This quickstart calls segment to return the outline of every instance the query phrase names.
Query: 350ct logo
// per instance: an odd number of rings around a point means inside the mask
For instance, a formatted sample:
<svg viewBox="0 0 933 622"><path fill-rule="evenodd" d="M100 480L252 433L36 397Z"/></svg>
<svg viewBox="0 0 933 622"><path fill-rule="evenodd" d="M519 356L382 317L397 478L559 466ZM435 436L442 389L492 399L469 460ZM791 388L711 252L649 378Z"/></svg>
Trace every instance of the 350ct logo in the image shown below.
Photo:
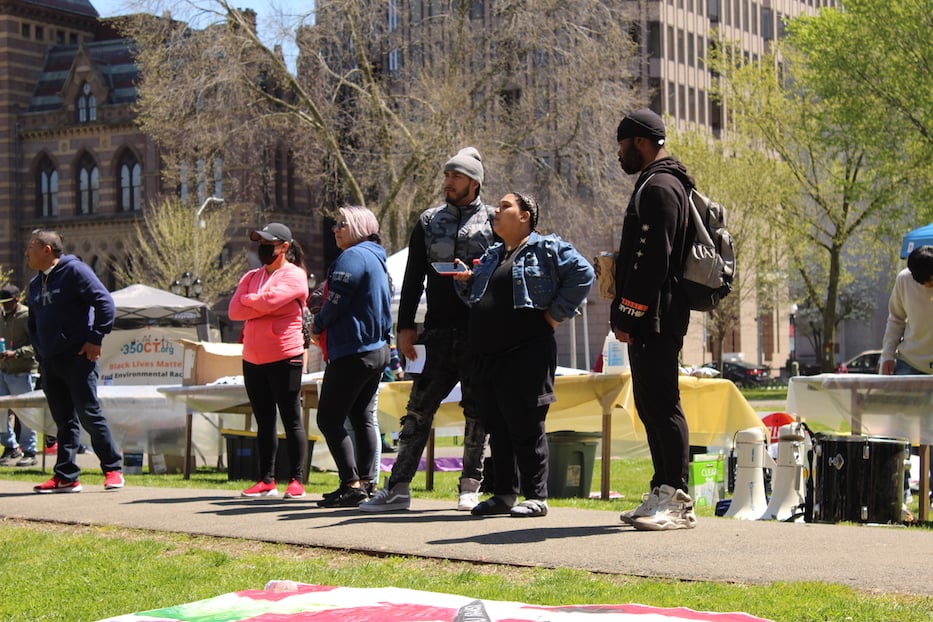
<svg viewBox="0 0 933 622"><path fill-rule="evenodd" d="M164 354L173 355L175 347L173 343L165 338L154 339L148 336L141 339L136 339L122 346L121 351L122 355L139 354Z"/></svg>

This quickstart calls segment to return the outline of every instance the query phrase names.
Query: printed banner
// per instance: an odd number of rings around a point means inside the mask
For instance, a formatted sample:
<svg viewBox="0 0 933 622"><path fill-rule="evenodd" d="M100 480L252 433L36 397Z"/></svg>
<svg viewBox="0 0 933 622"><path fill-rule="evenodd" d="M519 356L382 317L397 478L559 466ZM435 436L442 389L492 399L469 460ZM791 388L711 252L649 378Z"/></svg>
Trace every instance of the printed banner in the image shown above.
<svg viewBox="0 0 933 622"><path fill-rule="evenodd" d="M147 622L190 621L206 622L313 621L330 622L351 620L361 622L490 622L507 620L513 622L648 622L656 621L675 622L769 622L743 613L722 613L700 612L685 608L659 608L636 604L616 605L580 605L542 606L513 602L482 600L463 596L397 588L349 588L301 584L290 581L270 581L265 590L247 590L223 595L193 603L114 617L100 622Z"/></svg>
<svg viewBox="0 0 933 622"><path fill-rule="evenodd" d="M166 327L154 326L146 328L114 331L104 339L99 367L100 373L100 383L104 385L166 385L182 383L184 356L184 348L175 340L184 338L197 340L197 327Z"/></svg>

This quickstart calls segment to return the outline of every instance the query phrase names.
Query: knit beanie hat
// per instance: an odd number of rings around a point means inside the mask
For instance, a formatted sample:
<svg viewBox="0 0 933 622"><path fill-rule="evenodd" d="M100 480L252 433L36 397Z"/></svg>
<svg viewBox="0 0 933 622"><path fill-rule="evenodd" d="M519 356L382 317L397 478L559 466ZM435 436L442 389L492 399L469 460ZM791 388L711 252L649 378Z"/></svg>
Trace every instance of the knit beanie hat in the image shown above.
<svg viewBox="0 0 933 622"><path fill-rule="evenodd" d="M462 149L445 164L443 172L452 171L460 173L476 181L482 186L484 179L484 170L480 154L474 147L466 147Z"/></svg>
<svg viewBox="0 0 933 622"><path fill-rule="evenodd" d="M660 116L646 107L627 114L620 123L617 130L617 141L621 142L625 138L643 137L651 140L658 145L663 145L665 141L665 126Z"/></svg>

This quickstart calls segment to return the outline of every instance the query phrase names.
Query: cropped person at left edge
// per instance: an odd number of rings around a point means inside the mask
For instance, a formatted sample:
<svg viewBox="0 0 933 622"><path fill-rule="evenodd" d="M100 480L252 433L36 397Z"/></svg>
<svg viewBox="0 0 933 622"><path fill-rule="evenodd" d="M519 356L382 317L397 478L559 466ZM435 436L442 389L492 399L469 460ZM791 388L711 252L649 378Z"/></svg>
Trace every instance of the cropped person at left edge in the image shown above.
<svg viewBox="0 0 933 622"><path fill-rule="evenodd" d="M304 339L302 331L302 317L308 294L308 278L303 262L304 254L299 244L293 240L290 229L282 223L270 223L261 229L251 232L250 239L258 243L257 252L262 266L246 273L241 279L229 305L229 318L243 321L243 365L244 383L257 424L257 442L260 466L260 480L240 494L246 497L274 496L278 494L274 477L278 441L276 419L277 407L285 430L290 472L285 498L299 498L304 496L304 470L307 459L307 437L301 418L300 394L304 355Z"/></svg>
<svg viewBox="0 0 933 622"><path fill-rule="evenodd" d="M43 380L43 389L57 430L58 450L53 478L33 488L36 493L75 493L83 490L79 480L80 469L75 460L79 445L81 426L87 431L104 475L104 487L109 490L123 488L122 458L114 442L109 425L102 412L97 393L98 369L102 341L112 328L115 315L115 307L112 297L91 268L72 255L63 255L62 237L55 231L35 230L25 253L29 267L37 271L28 286L28 326Z"/></svg>

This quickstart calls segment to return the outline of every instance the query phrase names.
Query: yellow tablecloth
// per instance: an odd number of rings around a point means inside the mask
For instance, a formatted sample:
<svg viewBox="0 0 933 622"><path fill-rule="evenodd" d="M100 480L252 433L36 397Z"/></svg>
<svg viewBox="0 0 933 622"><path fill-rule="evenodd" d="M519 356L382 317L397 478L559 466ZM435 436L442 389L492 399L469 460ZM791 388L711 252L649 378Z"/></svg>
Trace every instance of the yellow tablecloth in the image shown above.
<svg viewBox="0 0 933 622"><path fill-rule="evenodd" d="M608 470L610 457L648 456L646 434L634 407L630 374L594 374L557 376L555 383L556 403L552 404L548 414L547 427L549 431L566 430L598 432L611 443L602 443L603 470L602 493L606 499L609 491ZM682 376L679 381L682 401L690 432L690 445L729 447L736 431L752 427L765 427L757 414L731 381L720 379L704 379ZM382 431L398 431L400 419L405 413L412 382L385 383L380 391L378 405ZM456 401L459 392L455 389L450 400L442 404L435 417L435 427L463 428L463 411Z"/></svg>
<svg viewBox="0 0 933 622"><path fill-rule="evenodd" d="M620 454L613 452L613 456L637 454L638 448L642 448L647 456L646 436L644 428L637 416L632 395L630 375L591 374L575 376L557 376L555 389L558 401L551 406L546 423L549 430L601 431L605 405L611 399L611 437L614 444L626 449ZM694 445L730 447L735 431L751 427L763 426L759 416L731 381L720 379L704 379L682 376L679 381L682 401L690 432L690 443ZM379 395L380 425L385 432L398 431L400 418L404 415L412 383L405 381L384 384ZM435 418L435 427L463 428L462 410L455 401L443 403Z"/></svg>

